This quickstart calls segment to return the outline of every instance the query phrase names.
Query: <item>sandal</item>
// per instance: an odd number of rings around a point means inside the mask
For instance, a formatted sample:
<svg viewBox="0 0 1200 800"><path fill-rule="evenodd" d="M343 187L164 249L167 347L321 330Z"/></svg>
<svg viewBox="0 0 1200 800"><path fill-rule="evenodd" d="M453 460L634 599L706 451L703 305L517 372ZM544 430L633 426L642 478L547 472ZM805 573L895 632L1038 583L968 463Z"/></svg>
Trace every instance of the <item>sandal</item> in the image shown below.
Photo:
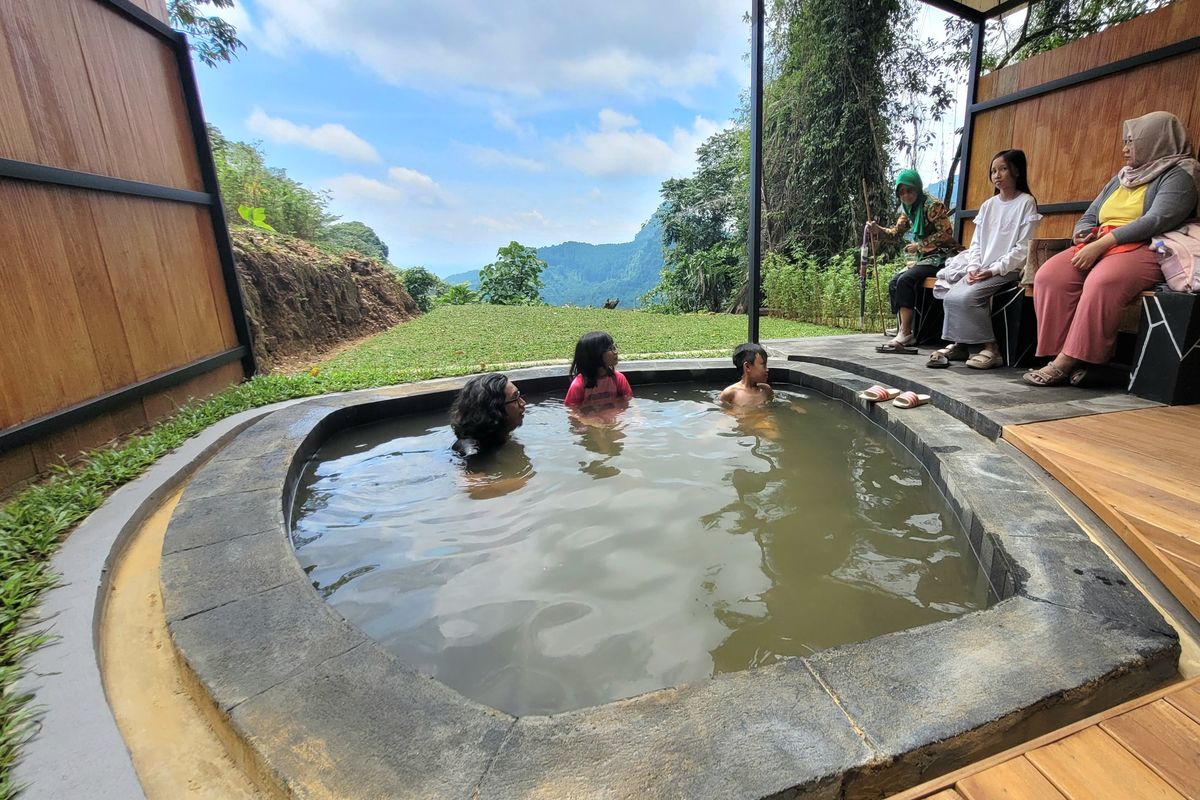
<svg viewBox="0 0 1200 800"><path fill-rule="evenodd" d="M932 352L929 357L926 366L930 368L945 368L949 367L951 361L967 361L967 353L965 347L956 343Z"/></svg>
<svg viewBox="0 0 1200 800"><path fill-rule="evenodd" d="M892 342L876 347L874 352L881 353L906 354L917 354L918 350L914 348Z"/></svg>
<svg viewBox="0 0 1200 800"><path fill-rule="evenodd" d="M1064 371L1051 362L1040 369L1027 371L1022 377L1025 382L1031 385L1038 386L1052 386L1062 384L1068 382L1070 376Z"/></svg>
<svg viewBox="0 0 1200 800"><path fill-rule="evenodd" d="M1000 353L985 349L966 360L967 367L983 370L1004 366L1004 358Z"/></svg>
<svg viewBox="0 0 1200 800"><path fill-rule="evenodd" d="M1088 367L1079 367L1072 370L1069 377L1069 383L1073 386L1082 386L1087 379L1088 371Z"/></svg>
<svg viewBox="0 0 1200 800"><path fill-rule="evenodd" d="M858 397L872 403L876 403L894 399L901 394L901 390L894 388L886 387L879 385L874 385L858 394Z"/></svg>
<svg viewBox="0 0 1200 800"><path fill-rule="evenodd" d="M899 408L906 409L914 408L928 403L932 399L930 395L921 394L911 391L906 391L897 396L893 401L893 405Z"/></svg>

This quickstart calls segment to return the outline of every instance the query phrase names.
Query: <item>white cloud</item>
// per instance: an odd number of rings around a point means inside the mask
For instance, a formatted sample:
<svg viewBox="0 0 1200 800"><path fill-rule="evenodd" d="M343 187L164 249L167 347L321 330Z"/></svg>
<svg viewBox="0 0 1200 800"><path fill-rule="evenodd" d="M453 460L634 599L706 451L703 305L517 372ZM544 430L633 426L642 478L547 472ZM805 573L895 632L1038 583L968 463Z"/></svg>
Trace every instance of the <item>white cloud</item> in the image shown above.
<svg viewBox="0 0 1200 800"><path fill-rule="evenodd" d="M317 151L335 155L348 160L371 162L380 162L380 156L374 147L342 125L334 123L327 123L314 128L297 124L285 119L269 116L260 108L256 107L246 121L247 129L270 142L278 143L297 144Z"/></svg>
<svg viewBox="0 0 1200 800"><path fill-rule="evenodd" d="M599 130L571 136L559 145L559 154L564 163L590 176L611 177L630 175L688 175L695 169L695 148L723 126L699 116L695 117L690 130L676 127L668 141L639 128L636 118L605 108L599 114Z"/></svg>
<svg viewBox="0 0 1200 800"><path fill-rule="evenodd" d="M462 145L472 161L482 167L502 169L514 169L532 172L545 172L548 166L543 162L509 153L492 148L474 145Z"/></svg>
<svg viewBox="0 0 1200 800"><path fill-rule="evenodd" d="M512 133L522 138L527 138L533 136L535 131L531 124L520 122L510 110L499 108L494 108L491 113L494 125L497 130Z"/></svg>
<svg viewBox="0 0 1200 800"><path fill-rule="evenodd" d="M434 3L327 0L257 0L261 29L287 50L309 49L356 59L386 82L432 92L450 88L495 90L529 97L560 91L603 90L641 96L676 96L688 88L713 84L723 71L740 77L746 71L740 57L746 46L743 0L612 0L606 3L550 3L543 0L515 0L499 5L479 0Z"/></svg>
<svg viewBox="0 0 1200 800"><path fill-rule="evenodd" d="M442 206L449 200L448 195L431 177L413 169L402 167L391 167L387 172L388 182L356 174L346 174L326 181L326 187L333 191L335 199L341 199L349 203L381 203L394 205L417 204L424 206Z"/></svg>
<svg viewBox="0 0 1200 800"><path fill-rule="evenodd" d="M551 221L538 211L534 209L526 212L519 212L498 217L482 215L476 217L471 221L473 225L477 225L490 231L503 232L523 231L527 233L534 232L549 231L562 228L561 224Z"/></svg>

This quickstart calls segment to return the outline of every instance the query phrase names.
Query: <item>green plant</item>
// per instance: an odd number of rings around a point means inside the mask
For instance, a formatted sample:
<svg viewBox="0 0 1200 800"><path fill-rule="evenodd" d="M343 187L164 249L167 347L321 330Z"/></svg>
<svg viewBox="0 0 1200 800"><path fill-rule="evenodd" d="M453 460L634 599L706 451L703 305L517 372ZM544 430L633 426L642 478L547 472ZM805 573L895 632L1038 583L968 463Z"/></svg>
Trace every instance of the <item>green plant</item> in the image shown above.
<svg viewBox="0 0 1200 800"><path fill-rule="evenodd" d="M445 291L434 298L434 303L439 306L448 305L454 306L480 303L478 293L471 290L467 281L446 287Z"/></svg>
<svg viewBox="0 0 1200 800"><path fill-rule="evenodd" d="M239 204L238 212L242 219L254 226L272 232L276 232L274 227L265 222L265 209L259 207L253 208Z"/></svg>
<svg viewBox="0 0 1200 800"><path fill-rule="evenodd" d="M420 266L399 270L399 277L406 290L422 312L428 312L432 307L435 297L449 291L450 287L441 279L425 268Z"/></svg>
<svg viewBox="0 0 1200 800"><path fill-rule="evenodd" d="M543 286L540 276L547 264L537 257L537 250L513 241L498 250L496 261L483 267L480 272L479 294L484 302L499 305L529 305L541 303L540 291Z"/></svg>
<svg viewBox="0 0 1200 800"><path fill-rule="evenodd" d="M813 323L848 328L858 328L860 309L860 286L858 272L858 251L848 250L822 261L801 252L789 257L776 251L765 255L763 265L764 303L775 313ZM881 310L885 318L891 318L887 295L887 283L895 272L904 266L903 258L878 261L878 287L873 273L867 274L865 323L869 330L877 328Z"/></svg>

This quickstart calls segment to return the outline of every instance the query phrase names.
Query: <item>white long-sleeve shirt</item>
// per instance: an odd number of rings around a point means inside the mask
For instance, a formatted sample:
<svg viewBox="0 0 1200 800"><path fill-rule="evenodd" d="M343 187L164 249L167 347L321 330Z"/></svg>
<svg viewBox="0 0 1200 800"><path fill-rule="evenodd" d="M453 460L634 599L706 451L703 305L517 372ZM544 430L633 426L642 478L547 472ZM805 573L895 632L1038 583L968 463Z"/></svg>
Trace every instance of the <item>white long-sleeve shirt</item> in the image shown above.
<svg viewBox="0 0 1200 800"><path fill-rule="evenodd" d="M983 267L996 276L1005 275L1020 270L1024 265L1028 254L1029 242L1040 218L1034 198L1027 193L1021 193L1006 202L997 194L984 201L974 221L975 227L971 243L967 249L947 260L945 267L955 271Z"/></svg>

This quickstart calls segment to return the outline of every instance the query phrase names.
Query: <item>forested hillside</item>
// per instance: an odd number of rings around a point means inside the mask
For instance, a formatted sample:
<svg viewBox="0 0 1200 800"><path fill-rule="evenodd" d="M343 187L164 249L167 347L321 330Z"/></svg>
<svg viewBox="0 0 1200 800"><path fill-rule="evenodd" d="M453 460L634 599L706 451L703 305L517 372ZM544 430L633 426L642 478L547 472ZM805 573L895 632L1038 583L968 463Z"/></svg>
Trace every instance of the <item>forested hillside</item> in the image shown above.
<svg viewBox="0 0 1200 800"><path fill-rule="evenodd" d="M577 242L570 242L537 248L538 256L548 265L541 277L545 284L540 296L551 305L601 306L607 299L619 298L621 308L638 306L640 297L658 282L663 263L661 224L657 214L649 219L631 242L599 245ZM445 280L451 284L467 282L477 289L479 282L479 271L471 271L450 276Z"/></svg>

